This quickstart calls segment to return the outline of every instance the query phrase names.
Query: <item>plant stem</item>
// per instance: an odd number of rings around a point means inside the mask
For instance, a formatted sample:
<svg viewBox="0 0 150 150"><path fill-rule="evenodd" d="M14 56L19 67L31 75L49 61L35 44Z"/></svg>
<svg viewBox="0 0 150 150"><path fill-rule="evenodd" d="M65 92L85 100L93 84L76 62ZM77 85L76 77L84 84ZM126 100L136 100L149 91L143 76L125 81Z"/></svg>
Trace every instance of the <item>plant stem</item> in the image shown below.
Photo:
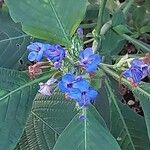
<svg viewBox="0 0 150 150"><path fill-rule="evenodd" d="M97 24L96 31L97 31L97 35L99 35L102 27L103 25L103 16L105 8L105 7L107 0L101 0L101 3L99 6L99 12ZM99 0L99 1L100 1L100 0Z"/></svg>
<svg viewBox="0 0 150 150"><path fill-rule="evenodd" d="M119 80L120 78L120 76L114 71L108 67L106 66L108 65L102 64L101 67L105 72L112 76L115 80ZM125 84L131 86L130 83L130 82L123 78L121 81Z"/></svg>
<svg viewBox="0 0 150 150"><path fill-rule="evenodd" d="M87 128L87 123L86 112L86 108L83 108L84 116L85 117L84 122L84 130L85 130L84 134L85 142L84 140L85 143L84 144L85 150L87 149L87 144L86 146L87 142L87 130L86 132Z"/></svg>
<svg viewBox="0 0 150 150"><path fill-rule="evenodd" d="M87 29L92 28L96 26L96 23L93 23L89 24L82 24L79 26L85 29Z"/></svg>
<svg viewBox="0 0 150 150"><path fill-rule="evenodd" d="M87 44L95 40L94 39L93 37L92 39L90 39L84 42L84 44Z"/></svg>
<svg viewBox="0 0 150 150"><path fill-rule="evenodd" d="M101 63L102 66L105 66L110 68L114 68L114 65L107 64Z"/></svg>

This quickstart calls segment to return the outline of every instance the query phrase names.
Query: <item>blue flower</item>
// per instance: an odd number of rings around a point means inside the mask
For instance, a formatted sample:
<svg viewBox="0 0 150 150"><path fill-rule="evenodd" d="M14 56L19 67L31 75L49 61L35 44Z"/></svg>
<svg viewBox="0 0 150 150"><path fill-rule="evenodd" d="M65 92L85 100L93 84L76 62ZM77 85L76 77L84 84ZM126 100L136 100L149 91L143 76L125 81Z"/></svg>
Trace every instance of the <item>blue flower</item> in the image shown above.
<svg viewBox="0 0 150 150"><path fill-rule="evenodd" d="M93 48L86 48L86 49L80 52L80 57L79 55L80 61L80 65L89 73L95 72L97 69L99 64L102 60L102 59L98 54L94 54L93 50L91 49Z"/></svg>
<svg viewBox="0 0 150 150"><path fill-rule="evenodd" d="M26 48L30 51L30 52L28 56L28 59L31 61L40 61L42 59L45 49L46 51L45 44L39 43L40 42L36 42L31 44Z"/></svg>
<svg viewBox="0 0 150 150"><path fill-rule="evenodd" d="M62 76L61 80L58 84L59 89L63 92L69 92L75 89L78 89L80 87L81 89L85 89L85 88L89 87L89 83L81 77L77 76L76 78L74 75L67 73L69 74L64 74L66 75Z"/></svg>
<svg viewBox="0 0 150 150"><path fill-rule="evenodd" d="M147 76L149 74L148 71L149 65L144 63L144 61L140 59L136 58L138 59L134 59L131 63L132 68L133 67L140 68L138 69L142 70L143 74L143 76Z"/></svg>
<svg viewBox="0 0 150 150"><path fill-rule="evenodd" d="M75 89L69 92L68 95L71 99L74 99L77 103L78 101L78 103L81 107L85 107L91 104L91 101L92 103L95 99L98 93L97 91L90 87L87 87L89 88L82 90L84 89L78 88L80 89Z"/></svg>
<svg viewBox="0 0 150 150"><path fill-rule="evenodd" d="M42 58L46 58L56 64L55 65L56 68L60 68L61 66L61 62L64 58L65 56L65 49L61 47L61 46L57 44L58 45L45 44L37 42L30 44L27 48L30 52L28 56L28 59L31 61L41 61ZM57 63L54 62L59 62Z"/></svg>
<svg viewBox="0 0 150 150"><path fill-rule="evenodd" d="M134 83L132 84L138 84L144 77L148 75L148 68L149 68L147 64L145 64L143 60L138 59L134 59L131 63L131 67L127 69L123 72L123 76L132 82Z"/></svg>
<svg viewBox="0 0 150 150"><path fill-rule="evenodd" d="M131 61L131 66L134 67L139 67L140 68L144 66L146 64L142 61L144 60L141 60L137 58L138 59L133 59L132 63Z"/></svg>
<svg viewBox="0 0 150 150"><path fill-rule="evenodd" d="M73 87L74 82L75 80L75 76L71 74L64 74L66 75L62 76L61 80L58 84L59 89L63 92L69 92Z"/></svg>
<svg viewBox="0 0 150 150"><path fill-rule="evenodd" d="M129 67L131 68L127 69L123 72L123 76L129 80L131 81L132 78L133 83L137 84L141 81L143 77L143 73L142 70L139 69L139 67Z"/></svg>
<svg viewBox="0 0 150 150"><path fill-rule="evenodd" d="M61 62L65 57L65 49L59 45L58 44L54 45L47 44L47 46L46 44L47 49L44 53L44 56L48 58L48 59L54 63L57 62Z"/></svg>
<svg viewBox="0 0 150 150"><path fill-rule="evenodd" d="M80 76L76 77L74 75L70 74L65 74L61 79L61 80L58 85L59 89L63 92L67 94L68 97L75 100L81 107L83 106L87 106L95 99L97 95L97 91L96 91L92 88L90 87L89 82L84 79Z"/></svg>

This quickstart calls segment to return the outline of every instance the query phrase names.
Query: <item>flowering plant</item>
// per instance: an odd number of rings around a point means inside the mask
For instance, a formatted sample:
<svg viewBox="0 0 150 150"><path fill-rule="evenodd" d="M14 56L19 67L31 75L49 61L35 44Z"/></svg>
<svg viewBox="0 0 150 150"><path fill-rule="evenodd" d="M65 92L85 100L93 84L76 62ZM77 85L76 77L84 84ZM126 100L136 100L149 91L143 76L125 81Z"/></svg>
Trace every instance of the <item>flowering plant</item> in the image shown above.
<svg viewBox="0 0 150 150"><path fill-rule="evenodd" d="M0 150L52 150L85 150L89 149L94 150L146 150L150 149L150 98L149 87L150 65L150 48L148 44L149 36L149 23L147 17L149 13L146 2L141 3L131 0L123 2L110 0L51 0L6 0L0 3L0 90Z"/></svg>

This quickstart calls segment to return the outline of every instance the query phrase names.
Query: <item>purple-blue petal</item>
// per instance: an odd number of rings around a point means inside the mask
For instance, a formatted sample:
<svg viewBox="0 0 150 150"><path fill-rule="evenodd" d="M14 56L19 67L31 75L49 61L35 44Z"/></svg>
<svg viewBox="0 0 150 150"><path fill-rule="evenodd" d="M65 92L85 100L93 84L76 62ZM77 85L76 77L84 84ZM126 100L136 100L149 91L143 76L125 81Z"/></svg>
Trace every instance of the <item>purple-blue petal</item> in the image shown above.
<svg viewBox="0 0 150 150"><path fill-rule="evenodd" d="M54 65L55 68L57 69L61 68L61 63L59 62L55 62Z"/></svg>
<svg viewBox="0 0 150 150"><path fill-rule="evenodd" d="M131 63L131 66L134 67L140 67L141 69L142 65L144 65L144 62L142 60L138 59L134 59Z"/></svg>
<svg viewBox="0 0 150 150"><path fill-rule="evenodd" d="M81 92L86 91L89 89L89 85L90 86L88 81L84 80L80 80L78 81L73 84L73 88L76 88L80 90Z"/></svg>
<svg viewBox="0 0 150 150"><path fill-rule="evenodd" d="M66 74L62 77L62 81L65 82L73 82L75 80L75 76L71 74Z"/></svg>
<svg viewBox="0 0 150 150"><path fill-rule="evenodd" d="M64 59L65 55L65 49L59 45L58 44L54 45L47 44L47 46L46 44L47 49L44 53L45 58L46 57L54 63L55 62L60 62Z"/></svg>
<svg viewBox="0 0 150 150"><path fill-rule="evenodd" d="M64 82L60 81L58 84L58 87L60 91L64 92L68 92L68 89L64 86Z"/></svg>
<svg viewBox="0 0 150 150"><path fill-rule="evenodd" d="M38 53L37 57L36 58L37 61L40 61L42 59L43 55L43 50L40 50Z"/></svg>
<svg viewBox="0 0 150 150"><path fill-rule="evenodd" d="M126 78L132 78L135 83L139 83L141 80L144 74L142 71L143 70L141 70L137 67L132 67L128 69L123 72L123 76Z"/></svg>
<svg viewBox="0 0 150 150"><path fill-rule="evenodd" d="M132 79L133 79L135 83L139 83L142 79L143 75L143 72L141 70L137 69L135 69L135 68L131 70L132 74Z"/></svg>
<svg viewBox="0 0 150 150"><path fill-rule="evenodd" d="M99 93L95 90L91 88L90 88L88 92L87 91L87 96L91 99L89 100L94 100L98 94Z"/></svg>
<svg viewBox="0 0 150 150"><path fill-rule="evenodd" d="M38 53L34 51L32 52L30 52L28 56L28 60L31 61L35 61L38 55Z"/></svg>
<svg viewBox="0 0 150 150"><path fill-rule="evenodd" d="M43 44L39 42L35 42L33 43L32 43L28 46L27 47L28 50L31 51L40 51L42 48L44 50L45 49L44 44Z"/></svg>
<svg viewBox="0 0 150 150"><path fill-rule="evenodd" d="M79 89L72 89L68 94L70 98L76 100L77 102L81 100L81 93Z"/></svg>
<svg viewBox="0 0 150 150"><path fill-rule="evenodd" d="M82 59L87 58L94 54L92 48L86 48L86 49L80 52L79 58Z"/></svg>
<svg viewBox="0 0 150 150"><path fill-rule="evenodd" d="M95 72L96 72L96 71L98 67L98 65L94 63L90 64L87 64L85 67L85 68L88 73Z"/></svg>
<svg viewBox="0 0 150 150"><path fill-rule="evenodd" d="M85 106L83 107L85 107L91 104L90 97L88 95L87 97L87 94L83 96L82 94L82 99L79 101L78 102L81 107Z"/></svg>
<svg viewBox="0 0 150 150"><path fill-rule="evenodd" d="M94 54L90 56L89 59L90 60L96 64L99 64L102 60L103 59L99 56L101 55L95 54Z"/></svg>

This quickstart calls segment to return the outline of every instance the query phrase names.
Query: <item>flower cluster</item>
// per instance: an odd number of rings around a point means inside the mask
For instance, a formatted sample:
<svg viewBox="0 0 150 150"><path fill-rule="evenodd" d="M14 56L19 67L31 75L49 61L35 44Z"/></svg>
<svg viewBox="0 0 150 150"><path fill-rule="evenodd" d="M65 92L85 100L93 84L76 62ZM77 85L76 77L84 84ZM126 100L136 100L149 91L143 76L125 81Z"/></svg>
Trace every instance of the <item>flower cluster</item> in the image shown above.
<svg viewBox="0 0 150 150"><path fill-rule="evenodd" d="M62 61L65 57L65 49L60 46L61 45L55 44L51 45L49 44L45 44L37 42L30 44L27 48L30 52L28 56L28 59L31 61L37 61L37 62L42 60L43 58L47 58L48 60L53 62L55 67L58 68L62 65L61 64Z"/></svg>
<svg viewBox="0 0 150 150"><path fill-rule="evenodd" d="M45 68L50 67L48 63L49 63L49 61L53 63L54 68L60 68L62 62L66 55L65 49L61 47L61 46L57 44L53 45L40 43L39 42L35 42L30 44L27 48L29 51L28 59L31 61L37 62L33 65L29 67L29 73L31 78L32 78L41 73L42 69ZM61 76L58 86L59 90L66 94L67 97L74 100L78 103L80 107L84 107L89 105L90 103L94 101L97 95L97 91L92 88L87 80L86 80L81 76L76 76L72 74L67 73L67 74ZM91 73L95 73L97 69L99 64L101 63L102 59L98 54L94 54L94 52L91 48L87 48L79 52L79 61L75 62L74 63L74 68L76 64L83 69L88 73L91 74ZM43 95L50 96L51 96L52 92L52 86L56 81L56 79L52 78L45 83L40 83L40 89L37 91ZM84 37L83 36L83 31L82 29L78 29L77 33L80 38ZM45 57L48 61L43 61ZM76 74L80 73L77 70ZM73 57L73 55L71 59L75 58ZM73 66L73 61L71 63Z"/></svg>
<svg viewBox="0 0 150 150"><path fill-rule="evenodd" d="M89 82L82 78L84 77L80 76L75 76L72 74L64 74L66 75L62 76L61 80L58 84L59 89L64 93L70 98L74 100L82 107L84 106L88 106L96 97L98 93L92 88L90 86Z"/></svg>
<svg viewBox="0 0 150 150"><path fill-rule="evenodd" d="M131 66L123 72L123 76L129 80L133 85L135 85L139 84L139 83L143 78L149 74L150 66L148 64L144 63L145 62L141 59L135 59L131 62Z"/></svg>

